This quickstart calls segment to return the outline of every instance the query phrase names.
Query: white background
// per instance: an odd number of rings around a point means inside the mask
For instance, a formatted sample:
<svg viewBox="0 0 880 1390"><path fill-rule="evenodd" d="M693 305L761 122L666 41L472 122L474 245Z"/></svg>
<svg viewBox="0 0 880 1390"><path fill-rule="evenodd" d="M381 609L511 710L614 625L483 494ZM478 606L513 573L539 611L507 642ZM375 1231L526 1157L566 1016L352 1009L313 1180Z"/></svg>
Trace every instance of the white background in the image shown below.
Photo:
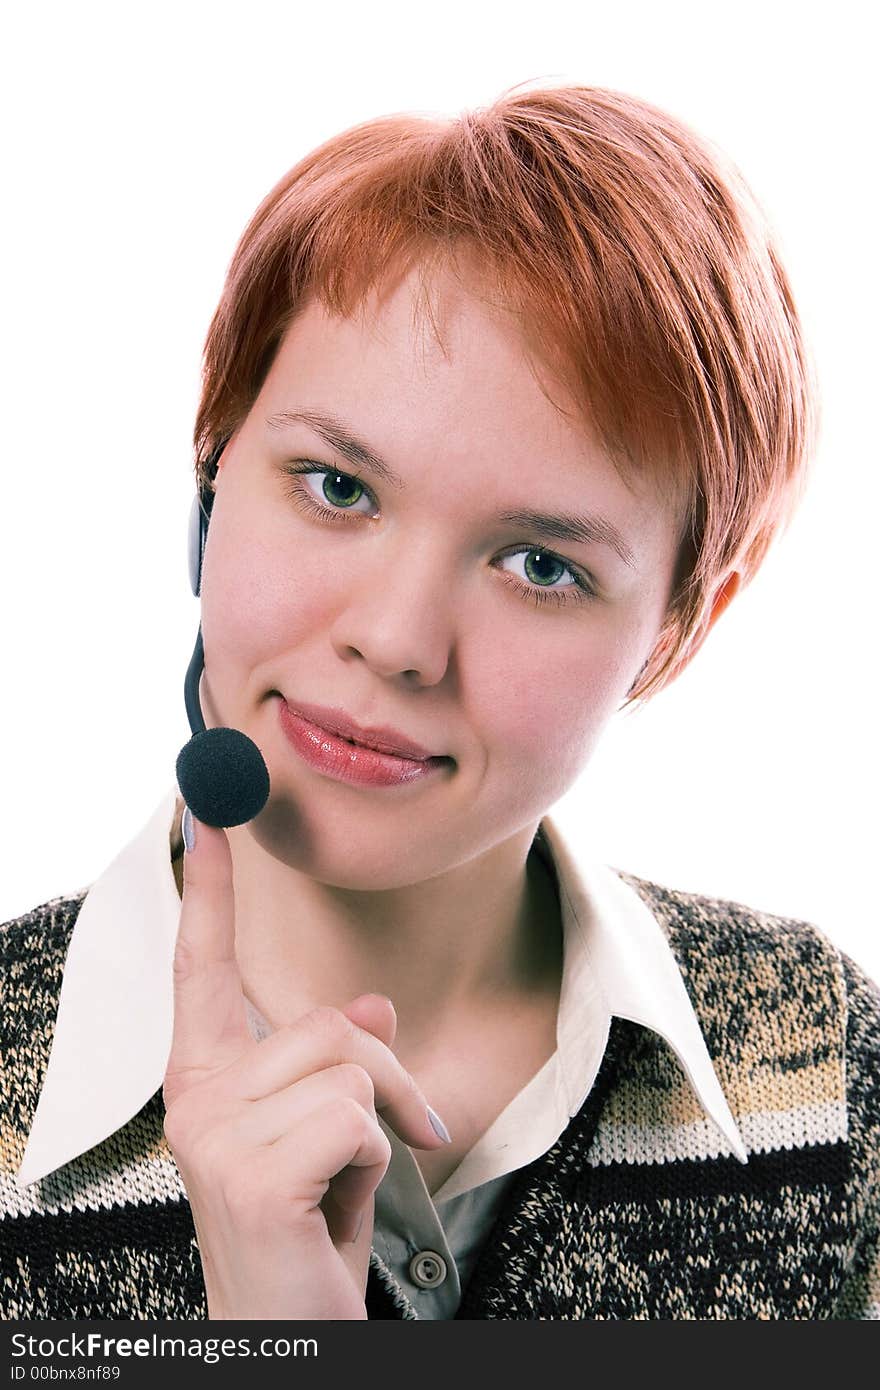
<svg viewBox="0 0 880 1390"><path fill-rule="evenodd" d="M253 209L281 174L316 144L357 121L398 110L447 113L487 103L513 83L571 81L622 89L661 105L725 149L741 168L773 222L819 368L825 424L811 491L796 521L752 586L728 610L689 672L642 713L618 719L578 786L556 808L608 863L672 884L815 922L880 980L880 937L875 886L877 781L875 597L878 456L874 415L878 310L875 206L877 127L866 5L651 3L635 5L457 3L340 5L178 3L138 7L93 4L20 6L5 26L3 284L2 704L3 774L0 921L90 883L145 821L173 781L176 753L189 736L181 688L199 619L186 574L186 526L192 494L191 447L201 348L234 245Z"/></svg>

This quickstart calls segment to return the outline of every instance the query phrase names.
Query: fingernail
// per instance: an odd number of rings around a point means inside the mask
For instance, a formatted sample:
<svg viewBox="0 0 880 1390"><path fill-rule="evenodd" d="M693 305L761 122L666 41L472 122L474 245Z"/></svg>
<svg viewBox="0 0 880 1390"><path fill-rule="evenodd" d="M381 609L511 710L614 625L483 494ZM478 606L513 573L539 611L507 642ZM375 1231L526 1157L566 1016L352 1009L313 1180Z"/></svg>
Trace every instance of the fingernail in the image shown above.
<svg viewBox="0 0 880 1390"><path fill-rule="evenodd" d="M434 1112L430 1106L427 1106L427 1114L432 1127L436 1134L446 1143L451 1143L451 1137L445 1125L438 1115Z"/></svg>
<svg viewBox="0 0 880 1390"><path fill-rule="evenodd" d="M193 818L189 807L185 804L182 820L182 833L186 851L191 853L195 846L195 828Z"/></svg>

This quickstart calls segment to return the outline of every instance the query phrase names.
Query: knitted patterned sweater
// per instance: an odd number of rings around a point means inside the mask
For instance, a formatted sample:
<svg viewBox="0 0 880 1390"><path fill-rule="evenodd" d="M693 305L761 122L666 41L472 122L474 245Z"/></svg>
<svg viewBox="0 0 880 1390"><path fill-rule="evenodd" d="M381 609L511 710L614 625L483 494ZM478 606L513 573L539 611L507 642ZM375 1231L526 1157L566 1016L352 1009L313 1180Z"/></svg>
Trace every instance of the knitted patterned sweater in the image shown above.
<svg viewBox="0 0 880 1390"><path fill-rule="evenodd" d="M748 1162L714 1156L691 1089L671 1048L653 1031L615 1017L597 1083L550 1151L520 1170L507 1193L465 1289L457 1317L469 1319L863 1319L880 1317L880 997L874 985L812 925L757 912L742 905L673 890L621 873L649 905L666 931L731 1109L748 1149ZM164 1137L161 1090L118 1132L41 1181L21 1190L15 1181L48 1060L66 951L84 893L46 903L0 929L2 1116L0 1139L0 1315L5 1319L205 1319L207 1312L198 1247L186 1192ZM390 1271L373 1251L365 1299L370 1319L414 1319L418 1314Z"/></svg>

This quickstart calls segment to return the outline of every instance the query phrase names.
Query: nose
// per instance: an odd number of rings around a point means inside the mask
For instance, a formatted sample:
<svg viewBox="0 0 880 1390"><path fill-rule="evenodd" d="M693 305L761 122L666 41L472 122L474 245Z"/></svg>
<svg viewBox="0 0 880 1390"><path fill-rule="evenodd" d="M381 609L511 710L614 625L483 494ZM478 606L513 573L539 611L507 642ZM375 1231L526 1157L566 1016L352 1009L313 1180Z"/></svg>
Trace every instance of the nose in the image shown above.
<svg viewBox="0 0 880 1390"><path fill-rule="evenodd" d="M341 660L362 660L378 675L386 679L399 677L409 685L435 686L444 679L452 659L453 641L452 603L448 580L448 556L445 569L435 549L427 546L419 550L410 545L404 555L395 548L367 572L360 570L350 578L345 596L331 629L331 640Z"/></svg>

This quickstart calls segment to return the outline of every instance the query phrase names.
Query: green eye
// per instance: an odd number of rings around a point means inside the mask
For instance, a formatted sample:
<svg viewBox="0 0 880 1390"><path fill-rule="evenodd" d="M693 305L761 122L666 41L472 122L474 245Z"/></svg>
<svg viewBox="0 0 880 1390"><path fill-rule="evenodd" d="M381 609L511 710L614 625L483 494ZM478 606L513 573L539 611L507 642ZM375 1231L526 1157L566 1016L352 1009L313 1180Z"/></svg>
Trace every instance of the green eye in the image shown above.
<svg viewBox="0 0 880 1390"><path fill-rule="evenodd" d="M557 556L538 550L532 550L525 553L526 557L524 566L527 577L533 582L542 586L555 584L567 568ZM545 574L547 569L551 571L550 575ZM537 556L537 563L532 559Z"/></svg>
<svg viewBox="0 0 880 1390"><path fill-rule="evenodd" d="M337 472L325 472L323 480L323 494L332 505L349 508L357 502L364 493L363 485L356 479L348 475ZM351 492L357 494L352 497Z"/></svg>
<svg viewBox="0 0 880 1390"><path fill-rule="evenodd" d="M325 520L343 520L346 512L351 512L363 498L367 497L375 508L375 500L359 479L335 469L313 463L287 463L283 470L292 480L287 494L307 511ZM320 476L323 502L311 485L305 480L313 476ZM364 515L362 509L357 515Z"/></svg>
<svg viewBox="0 0 880 1390"><path fill-rule="evenodd" d="M537 605L548 601L563 604L595 598L595 591L590 581L571 565L560 557L537 546L523 547L507 552L500 560L523 558L523 576L527 582L509 570L500 570L507 582L511 583L523 596L530 599ZM558 580L565 574L569 575L573 582L559 585Z"/></svg>

